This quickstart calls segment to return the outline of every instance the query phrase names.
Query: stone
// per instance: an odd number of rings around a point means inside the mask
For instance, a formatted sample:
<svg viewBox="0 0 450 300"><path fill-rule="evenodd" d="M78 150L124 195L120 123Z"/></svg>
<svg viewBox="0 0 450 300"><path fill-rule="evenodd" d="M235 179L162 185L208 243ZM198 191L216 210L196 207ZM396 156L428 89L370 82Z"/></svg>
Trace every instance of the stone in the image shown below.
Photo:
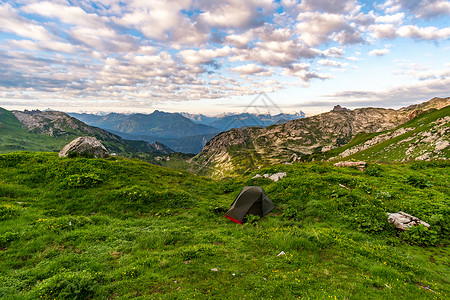
<svg viewBox="0 0 450 300"><path fill-rule="evenodd" d="M448 141L439 141L436 143L435 150L433 150L437 152L443 150L450 146L450 142Z"/></svg>
<svg viewBox="0 0 450 300"><path fill-rule="evenodd" d="M353 166L358 168L359 170L364 171L365 167L366 167L367 163L363 161L355 162L345 161L343 162L339 162L334 164L334 166L339 167L353 167Z"/></svg>
<svg viewBox="0 0 450 300"><path fill-rule="evenodd" d="M414 226L422 225L428 228L430 228L429 224L423 221L418 218L404 212L400 211L397 213L387 213L388 217L388 222L394 224L397 229L404 231Z"/></svg>
<svg viewBox="0 0 450 300"><path fill-rule="evenodd" d="M281 173L276 173L271 175L270 177L269 175L269 179L270 179L275 182L276 182L285 177L286 176L286 172L279 172Z"/></svg>
<svg viewBox="0 0 450 300"><path fill-rule="evenodd" d="M97 158L105 158L109 156L109 153L102 143L94 137L86 136L82 137L79 137L74 140L62 148L59 153L59 157L67 157L70 152L76 152L80 154L84 153L93 155Z"/></svg>
<svg viewBox="0 0 450 300"><path fill-rule="evenodd" d="M253 179L261 178L263 177L259 174L257 174L253 177L251 178Z"/></svg>

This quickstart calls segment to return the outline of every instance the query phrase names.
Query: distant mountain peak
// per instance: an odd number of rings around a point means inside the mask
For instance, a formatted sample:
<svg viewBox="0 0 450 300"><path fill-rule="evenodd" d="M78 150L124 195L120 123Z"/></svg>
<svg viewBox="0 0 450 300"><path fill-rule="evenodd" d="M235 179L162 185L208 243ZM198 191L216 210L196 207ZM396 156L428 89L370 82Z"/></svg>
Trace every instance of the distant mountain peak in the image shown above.
<svg viewBox="0 0 450 300"><path fill-rule="evenodd" d="M339 105L338 105L334 106L334 107L332 111L348 111L350 110L346 108Z"/></svg>

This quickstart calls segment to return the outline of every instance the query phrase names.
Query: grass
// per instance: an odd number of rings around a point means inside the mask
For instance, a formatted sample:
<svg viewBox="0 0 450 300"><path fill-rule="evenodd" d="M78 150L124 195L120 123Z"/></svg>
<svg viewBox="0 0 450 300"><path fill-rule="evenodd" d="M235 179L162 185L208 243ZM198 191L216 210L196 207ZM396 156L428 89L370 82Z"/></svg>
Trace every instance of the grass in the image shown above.
<svg viewBox="0 0 450 300"><path fill-rule="evenodd" d="M274 166L257 171L261 173L287 172L287 177L276 183L266 179L251 179L256 172L232 179L216 181L189 173L122 158L94 159L81 158L61 159L51 153L13 153L0 155L0 287L0 298L9 299L199 299L213 298L278 299L389 299L393 298L430 299L447 299L450 291L448 232L449 216L449 162L379 165L372 165L364 172L351 168L338 168L326 163L312 163ZM258 221L240 226L222 217L243 185L262 185L276 207L273 212ZM385 213L400 210L412 214L430 223L433 230L422 232L416 237L399 234L387 221ZM282 250L287 254L277 256Z"/></svg>

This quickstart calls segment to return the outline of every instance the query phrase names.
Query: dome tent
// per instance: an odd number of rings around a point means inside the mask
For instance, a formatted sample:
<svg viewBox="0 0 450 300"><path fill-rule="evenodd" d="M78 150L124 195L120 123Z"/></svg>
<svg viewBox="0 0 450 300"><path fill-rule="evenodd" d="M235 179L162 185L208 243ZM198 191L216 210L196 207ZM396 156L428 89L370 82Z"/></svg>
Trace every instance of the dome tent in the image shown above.
<svg viewBox="0 0 450 300"><path fill-rule="evenodd" d="M262 187L258 186L245 186L237 197L232 204L225 217L238 224L242 224L244 217L248 214L257 215L262 217L268 213L274 208L274 204L272 202L266 194Z"/></svg>

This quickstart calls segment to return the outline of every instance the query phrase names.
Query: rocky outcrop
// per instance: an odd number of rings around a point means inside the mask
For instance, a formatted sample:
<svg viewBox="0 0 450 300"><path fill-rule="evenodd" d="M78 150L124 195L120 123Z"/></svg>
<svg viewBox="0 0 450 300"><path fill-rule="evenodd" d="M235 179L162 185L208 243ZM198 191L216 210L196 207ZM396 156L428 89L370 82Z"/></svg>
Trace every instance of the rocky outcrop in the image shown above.
<svg viewBox="0 0 450 300"><path fill-rule="evenodd" d="M348 111L350 110L346 108L339 105L338 105L334 106L334 107L332 111Z"/></svg>
<svg viewBox="0 0 450 300"><path fill-rule="evenodd" d="M348 149L341 153L338 157L339 158L343 158L352 155L356 153L367 149L373 146L383 142L389 139L391 139L406 133L410 131L416 129L413 127L409 127L411 128L401 128L392 132L390 132L376 136L373 138L368 140L361 145L358 145Z"/></svg>
<svg viewBox="0 0 450 300"><path fill-rule="evenodd" d="M107 150L100 141L94 137L86 136L84 137L80 137L74 140L62 148L59 153L59 157L67 157L70 153L75 152L79 154L83 154L92 155L97 158L105 158L109 156L109 152Z"/></svg>
<svg viewBox="0 0 450 300"><path fill-rule="evenodd" d="M400 230L405 231L410 228L415 226L422 225L428 228L430 228L429 224L423 221L418 218L404 212L400 211L397 213L387 213L389 222L395 225L396 228Z"/></svg>
<svg viewBox="0 0 450 300"><path fill-rule="evenodd" d="M252 179L265 178L267 178L275 182L279 181L280 180L285 177L287 176L286 172L278 172L280 173L270 174L265 174L261 176L260 174L256 174Z"/></svg>

